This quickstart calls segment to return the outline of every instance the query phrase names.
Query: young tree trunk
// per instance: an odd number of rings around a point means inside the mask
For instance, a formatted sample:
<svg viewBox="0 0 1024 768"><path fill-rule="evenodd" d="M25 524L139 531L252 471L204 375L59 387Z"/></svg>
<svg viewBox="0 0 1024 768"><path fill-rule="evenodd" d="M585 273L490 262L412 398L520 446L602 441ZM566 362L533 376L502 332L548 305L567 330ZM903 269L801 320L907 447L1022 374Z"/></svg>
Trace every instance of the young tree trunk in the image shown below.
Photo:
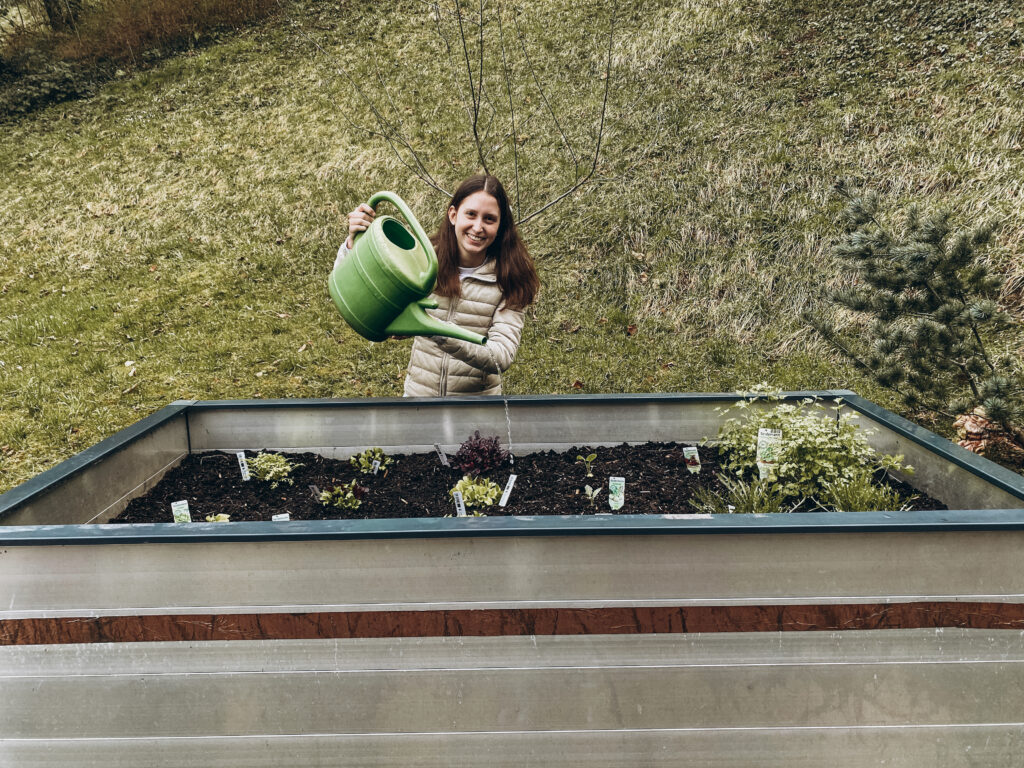
<svg viewBox="0 0 1024 768"><path fill-rule="evenodd" d="M41 0L51 29L56 32L64 32L73 28L81 11L82 5L82 0Z"/></svg>

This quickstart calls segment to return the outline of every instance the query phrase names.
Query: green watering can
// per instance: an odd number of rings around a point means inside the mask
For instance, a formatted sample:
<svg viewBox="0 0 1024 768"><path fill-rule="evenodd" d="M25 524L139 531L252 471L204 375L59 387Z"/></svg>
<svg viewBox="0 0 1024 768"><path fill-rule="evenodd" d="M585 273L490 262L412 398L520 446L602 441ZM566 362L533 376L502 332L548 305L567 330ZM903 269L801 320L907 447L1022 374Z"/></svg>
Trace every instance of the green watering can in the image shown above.
<svg viewBox="0 0 1024 768"><path fill-rule="evenodd" d="M485 337L431 317L423 309L438 307L437 302L427 298L434 288L438 266L435 252L429 239L407 205L394 193L383 191L373 195L367 203L374 209L383 200L395 205L412 228L412 233L396 218L385 215L375 217L366 231L357 233L353 239L353 248L342 262L333 270L328 282L330 295L343 317L356 332L370 341L381 341L393 335L440 335L482 344L486 342Z"/></svg>

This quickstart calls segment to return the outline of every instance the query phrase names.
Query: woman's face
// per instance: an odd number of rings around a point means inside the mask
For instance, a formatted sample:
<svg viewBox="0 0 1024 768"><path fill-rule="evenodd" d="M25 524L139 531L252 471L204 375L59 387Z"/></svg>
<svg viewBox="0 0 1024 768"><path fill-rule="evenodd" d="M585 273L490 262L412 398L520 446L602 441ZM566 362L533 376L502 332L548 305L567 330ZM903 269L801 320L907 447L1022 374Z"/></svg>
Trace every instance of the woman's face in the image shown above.
<svg viewBox="0 0 1024 768"><path fill-rule="evenodd" d="M457 209L453 206L449 207L448 216L454 228L460 255L460 266L479 266L485 260L487 248L495 241L500 224L500 211L497 199L485 191L478 191L465 198Z"/></svg>

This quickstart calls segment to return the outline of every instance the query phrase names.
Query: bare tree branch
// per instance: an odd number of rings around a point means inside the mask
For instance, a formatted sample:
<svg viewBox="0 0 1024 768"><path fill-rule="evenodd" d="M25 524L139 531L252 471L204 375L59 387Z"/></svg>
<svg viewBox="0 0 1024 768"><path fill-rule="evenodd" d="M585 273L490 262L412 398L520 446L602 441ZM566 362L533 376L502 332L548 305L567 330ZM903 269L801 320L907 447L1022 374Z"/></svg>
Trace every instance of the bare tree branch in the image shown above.
<svg viewBox="0 0 1024 768"><path fill-rule="evenodd" d="M467 73L469 80L473 108L471 125L474 141L480 162L484 172L488 172L478 132L479 100L473 78L473 74L469 56L468 43L463 22L460 4L460 0L454 0L460 37L462 44Z"/></svg>
<svg viewBox="0 0 1024 768"><path fill-rule="evenodd" d="M516 133L515 112L513 101L509 68L507 60L502 20L502 6L499 1L498 12L499 35L504 75L508 98L511 126L516 196L516 217L521 216L518 149L518 138Z"/></svg>

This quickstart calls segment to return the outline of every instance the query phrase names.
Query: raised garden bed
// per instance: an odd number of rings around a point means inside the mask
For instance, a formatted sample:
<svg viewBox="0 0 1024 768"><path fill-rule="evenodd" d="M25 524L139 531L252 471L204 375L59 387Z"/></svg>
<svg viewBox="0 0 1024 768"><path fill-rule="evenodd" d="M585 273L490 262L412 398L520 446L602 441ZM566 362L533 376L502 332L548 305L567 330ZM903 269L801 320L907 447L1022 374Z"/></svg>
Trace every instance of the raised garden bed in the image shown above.
<svg viewBox="0 0 1024 768"><path fill-rule="evenodd" d="M345 460L331 459L312 453L284 455L295 467L287 481L272 489L270 481L243 480L236 455L218 452L188 456L145 496L133 500L111 523L171 523L171 503L187 499L193 521L202 521L208 516L227 514L231 521L270 521L274 515L288 514L291 520L415 518L449 517L457 513L449 492L464 473L442 463L436 453L395 456L395 463L376 474L362 473ZM505 487L511 473L517 475L505 506L496 503L470 508L468 514L480 513L488 516L618 514L624 515L697 513L690 503L699 488L723 493L717 447L700 447L700 472L689 472L679 443L651 443L597 448L586 446L563 452L542 451L506 461L487 475ZM354 481L366 489L357 508L345 509L320 501L321 491ZM887 484L898 489L907 500L907 510L945 510L945 504L891 478ZM625 478L625 496L622 508L612 511L608 502L608 477ZM590 478L580 456L595 455ZM822 511L808 499L796 511ZM586 493L587 486L601 490L592 503Z"/></svg>

